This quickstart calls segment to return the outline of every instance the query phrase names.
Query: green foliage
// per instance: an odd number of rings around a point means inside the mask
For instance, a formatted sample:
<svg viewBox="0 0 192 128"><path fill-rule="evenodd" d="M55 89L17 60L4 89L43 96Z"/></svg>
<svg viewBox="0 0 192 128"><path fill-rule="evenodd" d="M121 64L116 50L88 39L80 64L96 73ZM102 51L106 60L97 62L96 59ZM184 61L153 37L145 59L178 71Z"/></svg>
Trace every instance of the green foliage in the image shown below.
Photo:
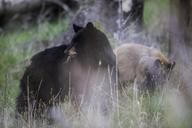
<svg viewBox="0 0 192 128"><path fill-rule="evenodd" d="M169 5L169 0L146 0L144 4L144 24L148 27L153 24L154 24L154 22L158 21L160 17L158 16L160 15L168 9Z"/></svg>

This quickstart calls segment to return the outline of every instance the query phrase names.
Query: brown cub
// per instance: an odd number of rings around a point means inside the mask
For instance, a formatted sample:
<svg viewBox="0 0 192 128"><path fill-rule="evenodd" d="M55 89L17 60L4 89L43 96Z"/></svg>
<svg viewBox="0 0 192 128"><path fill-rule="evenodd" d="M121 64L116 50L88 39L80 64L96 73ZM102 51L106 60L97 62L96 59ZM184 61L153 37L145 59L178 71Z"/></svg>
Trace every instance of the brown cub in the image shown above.
<svg viewBox="0 0 192 128"><path fill-rule="evenodd" d="M173 68L175 64L175 62L170 62L168 58L161 52L156 49L147 47L143 45L130 43L131 44L124 44L115 49L114 51L116 55L117 59L117 65L119 72L119 79L122 84L123 82L123 85L127 84L127 82L134 82L134 85L138 88L144 90L148 90L152 91L154 90L156 85L162 85L166 80L169 76L170 72Z"/></svg>

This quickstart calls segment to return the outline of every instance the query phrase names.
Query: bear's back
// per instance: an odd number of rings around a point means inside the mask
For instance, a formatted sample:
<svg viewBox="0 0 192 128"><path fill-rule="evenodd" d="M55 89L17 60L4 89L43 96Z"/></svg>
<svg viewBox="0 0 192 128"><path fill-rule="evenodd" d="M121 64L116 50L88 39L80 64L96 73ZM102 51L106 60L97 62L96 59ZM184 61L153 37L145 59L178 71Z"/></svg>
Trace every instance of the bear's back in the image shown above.
<svg viewBox="0 0 192 128"><path fill-rule="evenodd" d="M124 44L119 47L116 50L115 48L115 53L117 56L117 64L119 69L120 75L120 79L129 81L134 79L136 76L136 69L138 66L139 62L142 57L142 56L146 56L150 54L150 49L141 45L135 44L129 43L131 44Z"/></svg>
<svg viewBox="0 0 192 128"><path fill-rule="evenodd" d="M31 59L31 63L34 65L45 66L49 64L49 65L53 63L57 63L64 59L66 57L66 53L65 55L64 52L67 48L69 46L65 45L62 45L58 46L46 49L34 55Z"/></svg>

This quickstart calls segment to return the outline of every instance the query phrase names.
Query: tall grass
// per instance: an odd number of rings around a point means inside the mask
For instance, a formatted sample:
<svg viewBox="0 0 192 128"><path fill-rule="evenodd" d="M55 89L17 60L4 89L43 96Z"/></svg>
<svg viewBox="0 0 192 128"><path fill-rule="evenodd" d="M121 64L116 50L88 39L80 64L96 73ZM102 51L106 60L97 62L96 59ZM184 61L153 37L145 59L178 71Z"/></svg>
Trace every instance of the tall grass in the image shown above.
<svg viewBox="0 0 192 128"><path fill-rule="evenodd" d="M154 95L140 95L136 97L134 93L133 85L128 85L130 86L119 93L119 98L118 102L115 102L114 107L107 115L103 115L103 113L97 109L92 108L91 106L87 106L85 110L81 110L77 112L76 108L72 104L68 99L61 105L59 110L54 112L56 114L55 117L59 120L54 124L50 124L44 120L30 120L30 122L23 120L24 119L19 120L15 120L13 111L15 107L6 107L4 110L4 115L1 116L2 122L1 128L3 126L6 128L17 128L21 127L28 128L40 128L38 127L45 128L76 128L189 128L191 124L190 122L191 112L190 115L186 109L185 111L185 106L183 100L178 96L178 92L174 89L164 88L163 90L154 92Z"/></svg>

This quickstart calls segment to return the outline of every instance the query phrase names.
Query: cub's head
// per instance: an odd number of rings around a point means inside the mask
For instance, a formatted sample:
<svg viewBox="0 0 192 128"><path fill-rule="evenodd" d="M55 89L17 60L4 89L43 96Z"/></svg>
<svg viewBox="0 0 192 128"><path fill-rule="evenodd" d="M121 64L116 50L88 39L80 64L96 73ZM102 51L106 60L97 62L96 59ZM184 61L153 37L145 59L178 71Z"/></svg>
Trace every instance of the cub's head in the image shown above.
<svg viewBox="0 0 192 128"><path fill-rule="evenodd" d="M159 75L163 77L163 80L168 79L169 79L170 75L172 71L175 66L176 62L175 64L175 61L172 61L168 60L168 58L164 56L161 52L157 52L155 55L155 61L154 63L159 70Z"/></svg>
<svg viewBox="0 0 192 128"><path fill-rule="evenodd" d="M169 79L171 72L173 69L175 65L175 62L173 62L167 61L167 59L156 57L143 57L140 62L139 70L143 72L145 78L144 79L144 84L142 88L146 88L150 90L154 90L156 86L161 85L162 85Z"/></svg>
<svg viewBox="0 0 192 128"><path fill-rule="evenodd" d="M90 21L89 23L87 23L86 27L84 27L78 26L74 24L73 27L75 34L72 40L71 44L73 44L73 48L74 47L77 54L77 58L81 60L82 63L94 66L99 64L100 65L108 65L115 66L115 56L108 40L105 34L96 28L94 26Z"/></svg>

